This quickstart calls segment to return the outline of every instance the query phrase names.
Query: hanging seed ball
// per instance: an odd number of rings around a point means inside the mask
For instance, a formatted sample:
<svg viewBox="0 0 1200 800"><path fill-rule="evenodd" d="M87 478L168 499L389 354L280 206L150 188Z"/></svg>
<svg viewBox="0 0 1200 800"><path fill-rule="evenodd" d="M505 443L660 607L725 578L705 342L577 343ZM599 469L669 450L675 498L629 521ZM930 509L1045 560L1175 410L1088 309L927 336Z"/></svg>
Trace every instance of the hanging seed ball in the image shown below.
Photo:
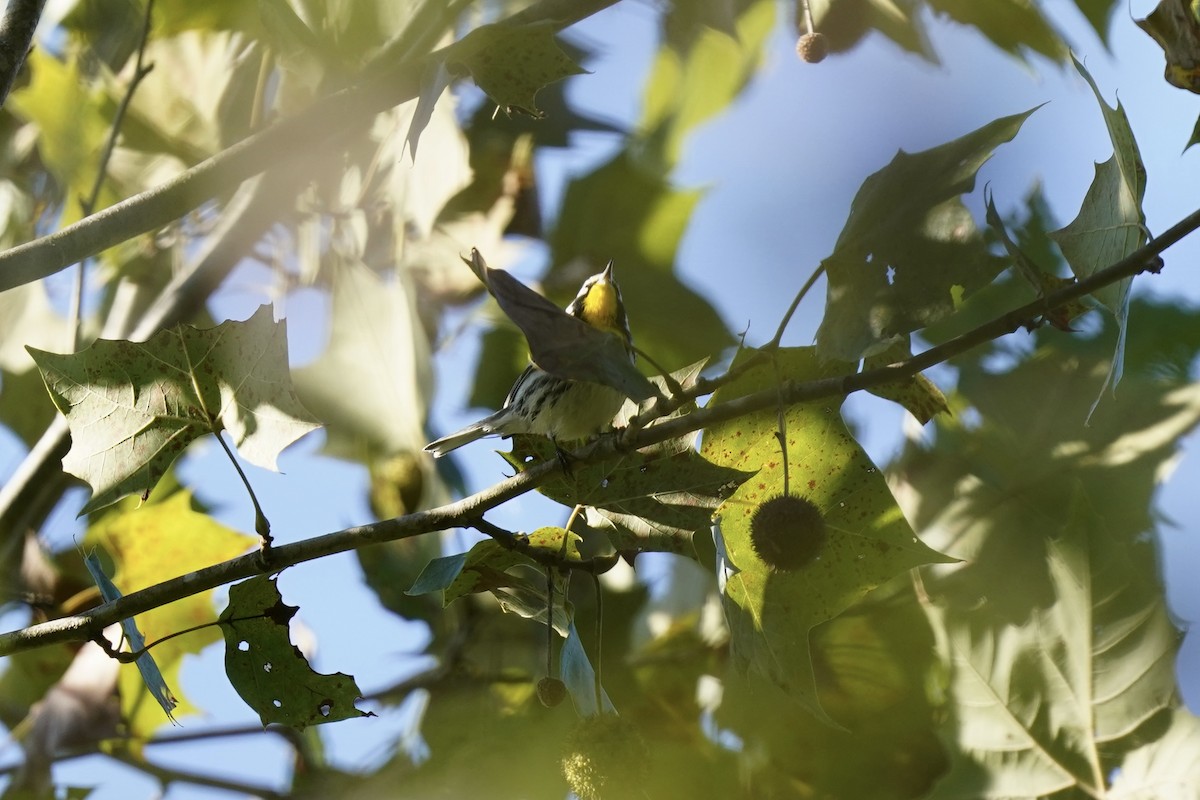
<svg viewBox="0 0 1200 800"><path fill-rule="evenodd" d="M820 555L827 537L825 522L820 510L809 500L791 495L784 495L770 499L757 508L751 520L751 543L757 555L773 570L782 571L797 570L809 564Z"/></svg>
<svg viewBox="0 0 1200 800"><path fill-rule="evenodd" d="M823 34L815 32L802 35L798 40L796 49L799 56L805 63L818 63L825 59L828 53L828 44L826 38Z"/></svg>
<svg viewBox="0 0 1200 800"><path fill-rule="evenodd" d="M606 713L582 720L567 737L565 754L562 760L562 769L570 790L582 800L616 800L638 796L648 770L647 743L636 726L615 714Z"/></svg>
<svg viewBox="0 0 1200 800"><path fill-rule="evenodd" d="M536 684L536 693L539 700L545 707L550 708L558 706L565 698L567 691L565 683L557 678L549 677L544 677Z"/></svg>

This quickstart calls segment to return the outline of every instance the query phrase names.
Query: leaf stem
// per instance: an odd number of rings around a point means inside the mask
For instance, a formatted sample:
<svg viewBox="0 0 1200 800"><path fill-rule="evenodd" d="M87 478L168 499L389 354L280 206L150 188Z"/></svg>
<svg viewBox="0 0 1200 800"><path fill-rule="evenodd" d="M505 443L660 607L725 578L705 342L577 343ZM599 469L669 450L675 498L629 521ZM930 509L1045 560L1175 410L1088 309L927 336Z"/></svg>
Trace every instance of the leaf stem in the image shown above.
<svg viewBox="0 0 1200 800"><path fill-rule="evenodd" d="M232 450L225 441L221 430L216 430L214 434L236 471L247 491L255 511L255 530L262 540L262 547L261 554L264 559L269 561L273 540L270 531L270 524L245 473Z"/></svg>

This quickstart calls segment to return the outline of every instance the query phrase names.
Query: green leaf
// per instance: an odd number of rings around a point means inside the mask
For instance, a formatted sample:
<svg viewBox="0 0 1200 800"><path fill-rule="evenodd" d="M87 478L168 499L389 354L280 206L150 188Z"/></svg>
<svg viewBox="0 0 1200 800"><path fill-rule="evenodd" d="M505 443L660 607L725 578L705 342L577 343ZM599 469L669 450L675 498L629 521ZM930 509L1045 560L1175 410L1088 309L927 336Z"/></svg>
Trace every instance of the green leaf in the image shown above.
<svg viewBox="0 0 1200 800"><path fill-rule="evenodd" d="M29 348L56 406L67 418L73 442L63 468L89 483L94 494L81 513L100 509L131 493L148 493L190 442L203 435L228 430L243 457L259 466L273 470L279 451L317 426L296 399L287 369L286 322L273 323L270 306L263 306L246 322L229 321L209 330L182 326L158 333L145 343L99 340L75 355L59 355Z"/></svg>
<svg viewBox="0 0 1200 800"><path fill-rule="evenodd" d="M1148 237L1142 205L1146 182L1146 172L1129 121L1120 103L1114 108L1107 106L1094 81L1081 63L1075 60L1076 68L1089 84L1101 108L1114 150L1113 157L1096 167L1095 176L1076 218L1067 226L1050 234L1062 250L1075 275L1081 279L1117 262L1145 244ZM1122 377L1132 277L1100 289L1094 295L1116 318L1119 328L1118 340L1104 388L1115 390ZM1098 396L1089 417L1100 401Z"/></svg>
<svg viewBox="0 0 1200 800"><path fill-rule="evenodd" d="M55 408L45 391L45 386L37 369L32 367L20 372L11 372L6 369L0 369L0 421L22 440L27 447L31 447L40 439L55 416Z"/></svg>
<svg viewBox="0 0 1200 800"><path fill-rule="evenodd" d="M190 492L177 491L160 501L155 497L140 507L132 501L111 509L90 526L83 542L85 548L98 546L110 555L116 568L112 580L127 592L139 591L161 582L165 577L185 574L224 561L246 552L257 540L253 537L231 530L193 509ZM151 644L177 632L215 621L212 590L203 592L147 612L138 616L137 625ZM147 701L137 671L123 668L120 678L123 715L134 736L148 738L163 722L160 709ZM219 637L213 628L204 628L154 646L152 652L168 684L180 686L179 673L185 655L197 653ZM182 716L196 710L182 695L175 714Z"/></svg>
<svg viewBox="0 0 1200 800"><path fill-rule="evenodd" d="M364 460L370 455L420 450L426 440L422 424L431 388L429 345L420 320L413 288L406 274L385 280L358 262L340 265L332 275L330 339L322 355L312 364L294 370L293 379L300 402L327 425L325 452L349 460Z"/></svg>
<svg viewBox="0 0 1200 800"><path fill-rule="evenodd" d="M659 49L647 80L642 117L638 126L642 157L657 165L665 172L678 163L687 136L700 124L727 109L759 67L766 39L774 28L776 5L772 0L755 0L736 10L731 7L718 8L694 0L674 4L664 21L666 40Z"/></svg>
<svg viewBox="0 0 1200 800"><path fill-rule="evenodd" d="M678 246L701 192L680 191L626 150L588 174L572 181L567 188L557 226L551 238L554 265L546 280L548 296L572 297L584 275L568 268L578 263L601 265L613 259L635 344L664 365L687 364L712 355L733 344L733 337L711 304L682 283L673 272Z"/></svg>
<svg viewBox="0 0 1200 800"><path fill-rule="evenodd" d="M467 553L435 559L428 564L408 591L411 596L440 591L444 606L471 593L490 592L504 611L546 624L548 603L545 570L535 559L518 549L506 548L491 538L477 542ZM572 533L564 547L565 532L562 528L542 527L529 534L524 546L531 550L542 550L550 554L578 560L581 556L578 549L579 535ZM553 618L554 629L562 636L567 636L572 611L565 602L567 579L559 570L553 570L555 584Z"/></svg>
<svg viewBox="0 0 1200 800"><path fill-rule="evenodd" d="M816 30L826 36L830 52L844 52L850 50L870 32L877 31L892 40L901 47L934 63L938 61L931 44L922 14L909 4L892 0L861 0L855 3L842 0L809 0Z"/></svg>
<svg viewBox="0 0 1200 800"><path fill-rule="evenodd" d="M219 617L226 644L226 671L231 683L245 702L258 713L264 725L278 723L301 729L311 725L373 715L354 707L361 694L353 677L343 673L321 674L314 671L299 650L290 640L289 622L298 609L283 602L272 577L260 576L229 587L229 604Z"/></svg>
<svg viewBox="0 0 1200 800"><path fill-rule="evenodd" d="M731 631L733 656L770 681L819 718L828 719L818 699L809 636L814 627L839 615L877 586L917 565L950 561L922 544L904 519L879 471L850 435L839 414L840 398L790 406L786 412L790 494L812 503L820 513L829 537L817 560L796 570L775 571L759 557L751 542L751 521L760 505L783 493L783 463L777 438L778 413L773 409L712 426L706 432L702 454L717 464L759 472L722 504L717 516L724 545L723 598ZM784 349L775 354L777 369L769 362L749 370L714 394L711 403L716 404L777 386L780 381L803 381L826 377L834 367L822 367L813 348ZM750 350L739 358L756 357Z"/></svg>
<svg viewBox="0 0 1200 800"><path fill-rule="evenodd" d="M1185 0L1161 0L1152 12L1145 19L1135 20L1136 24L1155 40L1163 50L1166 60L1165 79L1170 85L1200 94L1200 14L1196 9L1196 5Z"/></svg>
<svg viewBox="0 0 1200 800"><path fill-rule="evenodd" d="M1194 795L1196 786L1200 786L1200 719L1184 708L1176 708L1169 716L1169 726L1164 734L1138 747L1126 756L1113 780L1109 796L1113 800L1134 800L1153 797L1157 800L1187 800Z"/></svg>
<svg viewBox="0 0 1200 800"><path fill-rule="evenodd" d="M1047 563L1055 601L1045 609L1036 609L1025 622L998 620L988 608L929 607L932 622L944 631L952 677L958 757L933 798L958 797L985 772L994 796L1044 796L1073 787L1095 797L1103 793L1109 767L1101 756L1152 716L1177 703L1173 663L1179 636L1168 618L1159 587L1127 581L1128 555L1078 491L1060 536L1047 542Z"/></svg>
<svg viewBox="0 0 1200 800"><path fill-rule="evenodd" d="M497 24L481 26L450 47L444 59L450 68L461 67L471 74L477 85L507 114L519 112L535 117L543 116L535 104L535 94L544 86L572 75L586 72L567 56L554 38L555 25L548 22L520 26Z"/></svg>
<svg viewBox="0 0 1200 800"><path fill-rule="evenodd" d="M998 47L1015 56L1023 58L1023 50L1031 50L1055 61L1065 61L1068 54L1067 45L1037 5L1027 0L930 0L930 8L947 15L959 23L975 27Z"/></svg>
<svg viewBox="0 0 1200 800"><path fill-rule="evenodd" d="M29 84L12 92L8 107L38 127L37 145L43 162L59 184L64 207L60 225L77 221L82 214L81 199L89 196L99 167L98 156L108 132L109 120L101 110L103 92L86 86L77 61L61 62L46 49L35 48L30 53L26 63L31 75ZM119 199L107 182L97 207L102 208Z"/></svg>
<svg viewBox="0 0 1200 800"><path fill-rule="evenodd" d="M868 177L859 190L833 253L822 262L829 278L825 316L816 336L821 357L853 362L882 349L904 336L952 314L964 299L993 280L1003 262L988 253L983 237L959 196L973 191L977 171L991 156L995 148L1015 136L1031 111L998 119L965 136L932 149L913 154L900 151L888 166Z"/></svg>

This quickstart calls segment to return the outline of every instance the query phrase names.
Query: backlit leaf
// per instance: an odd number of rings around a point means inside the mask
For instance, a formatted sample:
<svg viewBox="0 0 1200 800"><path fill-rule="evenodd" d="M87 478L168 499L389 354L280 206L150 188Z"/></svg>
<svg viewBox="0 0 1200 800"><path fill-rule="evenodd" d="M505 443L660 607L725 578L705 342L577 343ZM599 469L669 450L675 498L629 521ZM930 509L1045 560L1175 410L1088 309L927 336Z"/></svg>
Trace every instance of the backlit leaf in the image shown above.
<svg viewBox="0 0 1200 800"><path fill-rule="evenodd" d="M260 576L229 587L229 604L220 616L221 630L225 639L226 674L242 699L258 713L264 725L278 723L301 729L311 725L373 715L354 706L362 694L352 676L343 673L323 674L315 672L290 638L289 622L299 609L284 603L272 577Z"/></svg>
<svg viewBox="0 0 1200 800"><path fill-rule="evenodd" d="M274 469L278 452L317 426L295 397L287 366L286 322L274 323L269 306L263 306L246 322L229 321L205 331L183 325L157 334L145 343L99 340L75 355L60 355L29 348L56 406L68 418L73 444L64 461L64 469L90 483L94 494L81 513L103 508L130 493L147 493L190 442L207 433L229 432L243 457L262 468Z"/></svg>

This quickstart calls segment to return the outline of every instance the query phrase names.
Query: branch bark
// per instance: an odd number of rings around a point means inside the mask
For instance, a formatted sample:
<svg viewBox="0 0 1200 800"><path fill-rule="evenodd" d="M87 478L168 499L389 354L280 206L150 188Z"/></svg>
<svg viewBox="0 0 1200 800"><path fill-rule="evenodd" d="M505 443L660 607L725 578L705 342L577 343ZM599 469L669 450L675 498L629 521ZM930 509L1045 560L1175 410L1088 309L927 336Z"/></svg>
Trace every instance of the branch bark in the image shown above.
<svg viewBox="0 0 1200 800"><path fill-rule="evenodd" d="M11 0L0 24L0 106L5 101L25 60L45 4L45 0Z"/></svg>
<svg viewBox="0 0 1200 800"><path fill-rule="evenodd" d="M169 182L115 204L60 231L13 248L0 255L0 292L42 278L138 235L158 229L183 216L210 199L229 195L244 181L267 170L300 161L312 150L338 135L363 127L374 115L418 96L426 66L445 55L446 47L421 56L444 28L426 21L410 24L411 33L397 45L386 47L381 57L364 69L358 83L323 98L296 115L280 121L196 165ZM561 28L617 2L613 0L584 0L572 3L561 0L544 0L509 18L511 23L549 22ZM432 17L445 12L445 4L439 0L428 0L420 13Z"/></svg>
<svg viewBox="0 0 1200 800"><path fill-rule="evenodd" d="M263 564L260 552L252 553L166 581L82 613L0 635L0 656L62 642L92 638L108 625L165 604L237 580L372 544L401 539L464 525L481 517L486 511L537 487L561 468L554 459L535 466L474 495L438 508L348 529L273 548L270 564ZM1157 255L1200 227L1199 209L1148 244L1108 268L1000 316L960 336L896 364L852 374L773 388L707 407L653 426L628 431L626 436L602 438L573 453L572 459L591 464L619 459L624 452L672 439L743 415L776 407L781 402L792 404L839 396L906 378L993 339L1037 324L1051 309L1146 270L1158 270Z"/></svg>

